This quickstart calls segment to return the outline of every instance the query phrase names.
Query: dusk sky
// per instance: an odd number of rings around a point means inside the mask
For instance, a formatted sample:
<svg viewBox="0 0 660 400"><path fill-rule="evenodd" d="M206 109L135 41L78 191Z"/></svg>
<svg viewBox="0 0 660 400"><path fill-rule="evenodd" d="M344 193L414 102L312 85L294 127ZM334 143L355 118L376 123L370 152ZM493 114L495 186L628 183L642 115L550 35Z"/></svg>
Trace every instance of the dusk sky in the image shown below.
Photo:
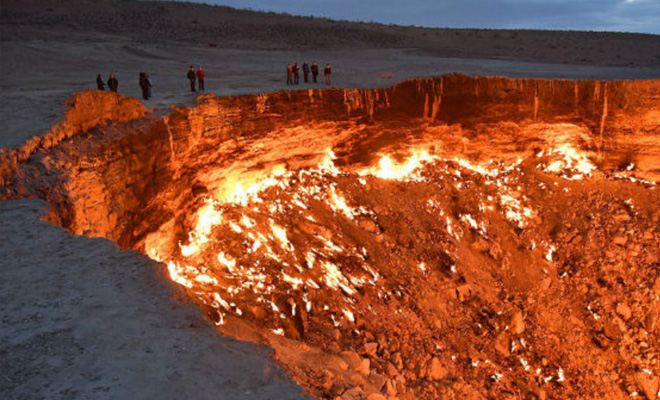
<svg viewBox="0 0 660 400"><path fill-rule="evenodd" d="M543 29L616 31L639 32L660 34L660 0L193 0L198 2L226 5L234 7L281 12L299 15L310 15L349 20L374 21L386 23L438 27L518 28Z"/></svg>

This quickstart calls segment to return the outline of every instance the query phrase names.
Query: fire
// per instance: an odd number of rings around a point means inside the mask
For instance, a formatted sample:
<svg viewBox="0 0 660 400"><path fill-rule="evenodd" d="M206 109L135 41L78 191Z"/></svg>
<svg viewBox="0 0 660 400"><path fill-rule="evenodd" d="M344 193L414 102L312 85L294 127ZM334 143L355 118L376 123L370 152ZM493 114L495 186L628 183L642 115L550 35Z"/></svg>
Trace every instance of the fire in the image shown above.
<svg viewBox="0 0 660 400"><path fill-rule="evenodd" d="M302 312L329 312L327 318L337 325L336 315L343 315L348 322L355 322L355 312L347 308L314 307L315 292L326 291L345 298L345 303L350 305L363 287L377 285L383 278L369 262L369 253L364 247L350 246L342 233L332 232L322 223L324 210L344 217L359 232L367 219L377 224L379 216L368 207L355 201L353 190L368 191L368 180L398 181L408 185L422 184L440 188L448 186L457 191L471 190L477 184L484 191L472 209L456 214L448 211L441 200L430 198L423 203L436 222L455 243L462 240L470 229L489 241L488 223L496 213L522 229L527 228L537 213L526 204L528 199L521 193L522 159L510 164L491 161L485 166L461 158L445 159L422 150L412 151L409 157L398 163L393 155L383 155L375 166L356 171L337 168L335 155L330 149L320 163L314 168L290 171L280 166L258 180L236 182L231 191L224 191L204 201L195 214L188 238L169 258L167 265L171 279L191 291L201 302L218 310L218 324L226 323L226 313L243 316L242 310L264 306L272 316L271 328L276 334L287 335L277 321L295 316ZM558 174L569 179L580 179L590 175L595 168L584 155L567 145L537 155L544 160L538 167L544 172ZM339 181L348 179L357 182L357 189L347 190ZM426 262L419 262L417 266L423 275L432 273ZM553 261L554 246L548 244L545 259ZM457 273L456 258L450 254L452 273ZM158 248L147 248L148 254L163 256ZM308 227L303 229L292 228L295 224ZM281 296L286 293L286 302Z"/></svg>
<svg viewBox="0 0 660 400"><path fill-rule="evenodd" d="M540 152L537 157L544 157L549 159L550 164L540 163L539 168L546 172L556 173L568 180L577 180L584 179L585 176L591 176L593 172L597 169L595 165L591 163L586 154L575 149L569 145L566 144L560 147Z"/></svg>
<svg viewBox="0 0 660 400"><path fill-rule="evenodd" d="M434 158L425 151L416 151L404 163L397 163L388 155L381 157L377 167L373 167L359 172L359 175L370 175L377 178L395 180L400 180L415 179L414 172L420 168L426 163L434 161Z"/></svg>

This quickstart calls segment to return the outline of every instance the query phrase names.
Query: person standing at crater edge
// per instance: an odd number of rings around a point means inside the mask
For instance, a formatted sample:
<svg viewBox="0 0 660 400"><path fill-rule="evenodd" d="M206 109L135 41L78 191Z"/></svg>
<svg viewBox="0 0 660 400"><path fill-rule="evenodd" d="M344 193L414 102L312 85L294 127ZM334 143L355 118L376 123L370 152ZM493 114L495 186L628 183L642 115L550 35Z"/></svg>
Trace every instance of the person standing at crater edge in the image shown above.
<svg viewBox="0 0 660 400"><path fill-rule="evenodd" d="M286 70L287 76L287 86L293 85L293 70L291 65L290 62L287 66Z"/></svg>
<svg viewBox="0 0 660 400"><path fill-rule="evenodd" d="M200 91L201 91L205 90L204 83L205 77L205 73L202 67L200 66L198 66L197 74L198 86Z"/></svg>
<svg viewBox="0 0 660 400"><path fill-rule="evenodd" d="M97 85L97 89L102 91L105 90L105 83L101 75L102 74L98 74L96 79Z"/></svg>
<svg viewBox="0 0 660 400"><path fill-rule="evenodd" d="M145 100L149 99L148 98L148 90L147 86L146 75L144 72L140 72L139 75L139 85L141 89L142 93L142 98Z"/></svg>
<svg viewBox="0 0 660 400"><path fill-rule="evenodd" d="M187 78L189 79L190 83L191 92L195 92L196 90L195 86L196 76L195 70L193 65L191 65L189 70L187 74Z"/></svg>
<svg viewBox="0 0 660 400"><path fill-rule="evenodd" d="M107 82L107 83L109 90L114 92L117 93L118 85L118 81L114 75L115 74L110 74L110 76Z"/></svg>
<svg viewBox="0 0 660 400"><path fill-rule="evenodd" d="M152 82L149 74L145 74L146 93L146 98L149 99L151 98L152 86Z"/></svg>
<svg viewBox="0 0 660 400"><path fill-rule="evenodd" d="M294 84L298 85L299 83L299 75L300 67L297 61L293 67L294 80Z"/></svg>
<svg viewBox="0 0 660 400"><path fill-rule="evenodd" d="M314 83L317 83L317 79L319 72L319 68L316 62L313 62L311 69L313 80Z"/></svg>
<svg viewBox="0 0 660 400"><path fill-rule="evenodd" d="M302 67L303 72L304 82L307 83L309 82L309 77L310 69L309 64L305 61L304 60Z"/></svg>
<svg viewBox="0 0 660 400"><path fill-rule="evenodd" d="M330 64L326 64L324 71L326 85L331 85L331 69Z"/></svg>

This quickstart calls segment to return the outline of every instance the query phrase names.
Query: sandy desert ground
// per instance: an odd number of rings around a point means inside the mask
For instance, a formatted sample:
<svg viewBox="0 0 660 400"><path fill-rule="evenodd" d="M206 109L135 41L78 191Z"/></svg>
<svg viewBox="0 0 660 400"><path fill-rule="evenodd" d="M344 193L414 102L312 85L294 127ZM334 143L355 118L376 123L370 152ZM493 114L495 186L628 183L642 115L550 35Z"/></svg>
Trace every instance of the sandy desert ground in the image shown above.
<svg viewBox="0 0 660 400"><path fill-rule="evenodd" d="M520 31L432 30L349 23L242 12L187 4L85 1L2 1L0 23L0 148L16 148L33 136L42 134L63 117L67 99L76 91L95 88L95 74L115 72L120 82L119 93L139 97L138 72L147 71L154 81L153 98L145 104L156 113L164 113L172 105L194 105L197 96L187 91L186 72L189 64L205 66L208 92L220 95L267 92L285 89L283 71L287 62L309 60L332 63L334 87L382 87L409 78L459 72L473 75L589 79L660 79L660 37L650 35ZM0 397L7 399L149 399L216 398L286 399L303 398L302 389L294 384L269 357L266 350L220 336L194 305L187 304L163 273L163 266L134 251L120 251L111 241L74 236L39 219L46 205L33 199L0 203Z"/></svg>

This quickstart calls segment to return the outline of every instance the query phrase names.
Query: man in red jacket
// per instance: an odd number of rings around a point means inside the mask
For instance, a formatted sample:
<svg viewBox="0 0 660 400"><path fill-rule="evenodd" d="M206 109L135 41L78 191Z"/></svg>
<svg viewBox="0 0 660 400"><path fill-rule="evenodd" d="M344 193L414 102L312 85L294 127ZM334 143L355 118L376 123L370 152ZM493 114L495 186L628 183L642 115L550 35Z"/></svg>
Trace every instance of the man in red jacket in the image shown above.
<svg viewBox="0 0 660 400"><path fill-rule="evenodd" d="M203 68L200 66L198 66L197 74L197 78L198 82L199 90L202 91L204 90L204 84L205 74Z"/></svg>

